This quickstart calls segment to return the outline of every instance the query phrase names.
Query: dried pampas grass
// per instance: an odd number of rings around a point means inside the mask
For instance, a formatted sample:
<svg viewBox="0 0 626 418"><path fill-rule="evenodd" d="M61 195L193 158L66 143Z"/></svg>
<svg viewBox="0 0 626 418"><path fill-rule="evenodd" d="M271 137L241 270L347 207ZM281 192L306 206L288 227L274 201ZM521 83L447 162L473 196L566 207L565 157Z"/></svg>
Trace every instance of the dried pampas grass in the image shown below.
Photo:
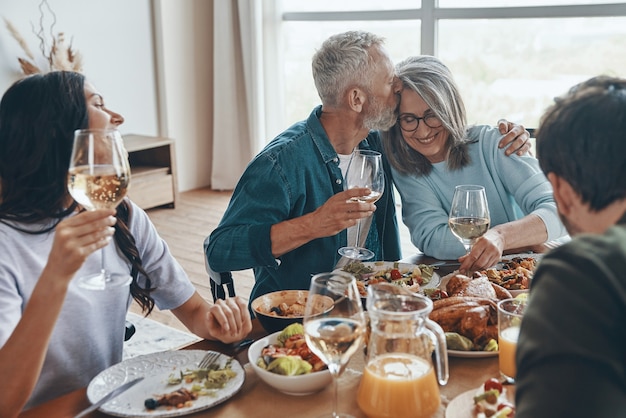
<svg viewBox="0 0 626 418"><path fill-rule="evenodd" d="M72 43L67 44L64 32L59 32L55 36L52 31L56 21L56 16L48 4L46 0L43 0L39 6L40 12L39 31L35 33L40 42L40 49L43 56L48 64L48 71L56 71L60 70L82 72L83 70L83 62L81 53L72 48ZM35 58L30 49L27 42L14 25L8 19L3 18L7 29L11 35L17 42L21 49L26 54L26 58L18 57L17 59L24 75L27 75L44 72L35 64ZM43 4L47 7L53 18L53 22L50 26L50 31L52 39L49 50L46 49L47 44L43 27Z"/></svg>

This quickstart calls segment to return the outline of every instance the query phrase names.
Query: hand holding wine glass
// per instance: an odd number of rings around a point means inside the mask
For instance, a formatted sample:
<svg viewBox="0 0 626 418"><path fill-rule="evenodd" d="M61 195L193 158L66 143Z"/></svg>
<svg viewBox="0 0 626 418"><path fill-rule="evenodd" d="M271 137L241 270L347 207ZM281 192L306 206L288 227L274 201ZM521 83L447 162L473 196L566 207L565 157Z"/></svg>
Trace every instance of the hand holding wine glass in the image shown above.
<svg viewBox="0 0 626 418"><path fill-rule="evenodd" d="M449 225L452 232L464 245L467 255L471 252L472 246L477 239L481 237L488 231L490 224L490 218L487 200L484 187L475 185L458 185L455 189L449 216Z"/></svg>
<svg viewBox="0 0 626 418"><path fill-rule="evenodd" d="M326 415L330 417L350 418L350 415L337 413L337 380L351 357L360 347L364 337L366 325L362 304L354 276L341 272L335 273L319 273L312 278L303 321L307 345L327 366L333 378L334 389L333 406L332 414ZM333 302L332 307L325 311L320 310L320 306L326 306L319 299L330 298Z"/></svg>
<svg viewBox="0 0 626 418"><path fill-rule="evenodd" d="M115 130L84 129L75 131L74 143L70 163L68 179L68 189L73 198L83 207L87 210L93 210L105 208L115 208L126 195L130 180L130 167L120 133ZM101 249L102 267L100 273L78 278L78 286L93 290L100 290L127 285L132 278L127 274L114 274L106 270L105 264L104 249Z"/></svg>
<svg viewBox="0 0 626 418"><path fill-rule="evenodd" d="M363 202L374 203L383 195L385 185L381 154L375 151L357 149L353 153L346 172L345 182L348 189L362 187L371 189L369 195L351 199L357 202ZM360 238L362 219L358 219L356 227L355 245L340 248L338 252L342 256L356 260L367 260L374 257L374 252L360 246Z"/></svg>

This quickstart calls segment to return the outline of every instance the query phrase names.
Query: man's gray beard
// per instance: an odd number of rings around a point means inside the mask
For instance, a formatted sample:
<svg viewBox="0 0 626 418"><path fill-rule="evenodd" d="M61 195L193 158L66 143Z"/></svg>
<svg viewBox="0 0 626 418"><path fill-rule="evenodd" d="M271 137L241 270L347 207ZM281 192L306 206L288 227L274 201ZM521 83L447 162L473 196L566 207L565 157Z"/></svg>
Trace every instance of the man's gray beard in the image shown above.
<svg viewBox="0 0 626 418"><path fill-rule="evenodd" d="M396 122L396 118L395 107L387 107L381 103L378 99L373 99L368 114L364 119L363 123L364 127L370 130L389 130Z"/></svg>

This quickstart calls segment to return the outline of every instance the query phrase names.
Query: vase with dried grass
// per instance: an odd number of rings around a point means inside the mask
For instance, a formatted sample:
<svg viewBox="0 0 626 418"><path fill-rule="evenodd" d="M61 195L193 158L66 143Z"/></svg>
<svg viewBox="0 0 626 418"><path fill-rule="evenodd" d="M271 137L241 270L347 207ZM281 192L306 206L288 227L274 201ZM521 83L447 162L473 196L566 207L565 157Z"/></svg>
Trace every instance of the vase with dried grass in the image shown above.
<svg viewBox="0 0 626 418"><path fill-rule="evenodd" d="M83 67L82 54L73 48L71 40L67 43L64 32L57 32L55 36L53 30L56 20L56 16L46 0L43 0L39 6L40 13L39 30L35 34L39 40L39 48L44 58L48 65L47 69L43 70L37 65L35 57L31 51L25 39L9 19L4 18L5 25L10 34L16 41L26 56L17 58L23 74L28 75L42 72L63 70L68 71L83 72ZM47 41L43 27L44 13L43 7L46 6L53 19L49 29L52 39Z"/></svg>

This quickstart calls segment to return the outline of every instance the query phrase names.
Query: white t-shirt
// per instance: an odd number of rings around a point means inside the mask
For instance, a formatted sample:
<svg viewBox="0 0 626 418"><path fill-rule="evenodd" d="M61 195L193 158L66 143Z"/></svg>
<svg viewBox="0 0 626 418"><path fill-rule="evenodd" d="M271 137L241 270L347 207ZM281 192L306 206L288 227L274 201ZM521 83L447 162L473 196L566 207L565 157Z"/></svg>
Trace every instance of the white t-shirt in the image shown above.
<svg viewBox="0 0 626 418"><path fill-rule="evenodd" d="M341 169L342 175L345 180L346 177L347 169L351 159L352 154L345 155L341 154L338 154L339 160L339 168ZM354 245L356 238L356 226L347 228L347 242L348 246ZM344 187L347 188L347 182L344 181Z"/></svg>
<svg viewBox="0 0 626 418"><path fill-rule="evenodd" d="M75 283L70 284L60 315L53 331L41 374L33 393L26 406L31 407L87 385L94 376L122 359L125 319L131 300L129 288L125 287L103 291L90 291L77 287ZM30 234L18 231L0 222L0 347L4 345L19 321L47 260L54 238L54 231L43 234ZM129 228L135 239L144 266L152 281L151 286L157 288L152 294L159 309L172 309L180 306L191 297L195 289L180 265L172 256L166 244L160 237L145 212L134 204ZM130 262L120 254L113 241L107 247L92 254L77 273L76 277L100 271L102 251L106 251L106 268L113 272L130 273Z"/></svg>

